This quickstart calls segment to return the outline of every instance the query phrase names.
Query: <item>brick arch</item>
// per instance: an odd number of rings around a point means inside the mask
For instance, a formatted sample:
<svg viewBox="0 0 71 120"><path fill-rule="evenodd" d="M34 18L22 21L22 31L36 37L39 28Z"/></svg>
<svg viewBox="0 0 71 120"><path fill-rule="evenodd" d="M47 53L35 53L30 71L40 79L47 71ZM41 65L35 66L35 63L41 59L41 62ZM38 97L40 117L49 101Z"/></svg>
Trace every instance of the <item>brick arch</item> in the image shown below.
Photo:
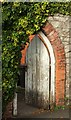
<svg viewBox="0 0 71 120"><path fill-rule="evenodd" d="M59 37L57 32L54 28L50 23L47 23L42 29L43 33L46 35L50 42L53 48L55 56L56 62L56 76L55 74L56 78L56 81L55 79L56 83L56 105L63 105L64 104L65 90L65 72L66 68L65 63L66 65L65 58L65 54L64 47Z"/></svg>
<svg viewBox="0 0 71 120"><path fill-rule="evenodd" d="M55 56L56 63L55 68L56 66L55 70L56 68L55 77L56 77L55 80L55 90L56 98L55 96L56 101L56 105L63 105L64 103L65 89L65 56L64 47L59 37L57 32L51 24L47 22L47 23L42 29L43 32L49 40L53 48ZM21 62L21 64L25 64L26 51L29 45L27 42L26 48L25 46L24 50L21 51L22 55ZM29 37L30 42L31 42L35 35L32 35L30 36Z"/></svg>

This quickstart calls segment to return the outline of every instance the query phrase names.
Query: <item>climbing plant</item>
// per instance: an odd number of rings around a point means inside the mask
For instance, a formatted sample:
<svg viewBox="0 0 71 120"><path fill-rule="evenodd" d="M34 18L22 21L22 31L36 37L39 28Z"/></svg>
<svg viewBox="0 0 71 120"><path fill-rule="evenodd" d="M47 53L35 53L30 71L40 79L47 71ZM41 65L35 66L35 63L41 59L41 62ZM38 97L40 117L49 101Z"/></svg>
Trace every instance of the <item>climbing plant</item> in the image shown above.
<svg viewBox="0 0 71 120"><path fill-rule="evenodd" d="M21 55L20 52L20 48L22 43L25 44L29 41L28 39L29 35L33 34L38 32L48 19L48 16L53 15L56 13L59 13L65 15L71 15L70 6L70 2L63 3L55 2L56 3L52 2L19 2L20 3L14 2L3 2L2 7L2 26L3 32L2 30L3 40L2 48L3 52L2 56L3 70L2 74L3 76L3 84L2 82L3 90L3 103L7 103L7 102L12 96L14 92L15 87L15 83L18 81L19 67Z"/></svg>

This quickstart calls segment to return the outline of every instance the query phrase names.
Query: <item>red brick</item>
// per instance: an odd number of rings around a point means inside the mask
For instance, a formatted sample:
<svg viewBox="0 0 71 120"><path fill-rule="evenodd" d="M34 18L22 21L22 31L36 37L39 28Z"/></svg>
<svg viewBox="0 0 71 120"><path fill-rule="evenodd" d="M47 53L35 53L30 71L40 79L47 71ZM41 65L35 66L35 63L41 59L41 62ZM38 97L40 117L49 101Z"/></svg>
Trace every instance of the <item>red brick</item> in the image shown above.
<svg viewBox="0 0 71 120"><path fill-rule="evenodd" d="M54 30L53 26L50 24L46 25L46 26L42 28L47 35L51 33L50 32Z"/></svg>

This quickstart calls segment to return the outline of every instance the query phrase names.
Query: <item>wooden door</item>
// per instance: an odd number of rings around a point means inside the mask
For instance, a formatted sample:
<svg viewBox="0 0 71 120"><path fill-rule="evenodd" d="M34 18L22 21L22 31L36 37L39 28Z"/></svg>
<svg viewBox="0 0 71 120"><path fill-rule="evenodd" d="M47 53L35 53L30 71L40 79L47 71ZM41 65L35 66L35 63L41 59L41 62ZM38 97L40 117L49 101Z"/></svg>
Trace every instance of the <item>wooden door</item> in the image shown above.
<svg viewBox="0 0 71 120"><path fill-rule="evenodd" d="M25 74L25 102L32 105L42 108L47 108L48 110L50 97L49 92L50 94L49 89L49 73L50 75L49 70L50 72L49 67L50 69L49 64L50 62L48 50L47 49L43 42L37 37L39 36L35 36L31 43L30 44L27 50L26 57L27 68L27 72Z"/></svg>

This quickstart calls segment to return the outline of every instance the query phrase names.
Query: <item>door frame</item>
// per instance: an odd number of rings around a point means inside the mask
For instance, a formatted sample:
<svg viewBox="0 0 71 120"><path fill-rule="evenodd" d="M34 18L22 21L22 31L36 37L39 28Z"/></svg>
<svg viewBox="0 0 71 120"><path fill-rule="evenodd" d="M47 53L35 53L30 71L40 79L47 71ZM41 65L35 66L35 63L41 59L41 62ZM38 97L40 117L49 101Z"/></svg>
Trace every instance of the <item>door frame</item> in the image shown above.
<svg viewBox="0 0 71 120"><path fill-rule="evenodd" d="M50 42L48 38L46 37L48 36L44 36L46 35L42 32L39 32L38 34L41 40L45 45L49 53L50 61L50 65L49 63L50 67L49 75L50 73L49 77L50 75L49 80L49 109L52 109L54 107L55 103L55 67L56 69L55 65L56 67L55 62L55 58L54 51Z"/></svg>

